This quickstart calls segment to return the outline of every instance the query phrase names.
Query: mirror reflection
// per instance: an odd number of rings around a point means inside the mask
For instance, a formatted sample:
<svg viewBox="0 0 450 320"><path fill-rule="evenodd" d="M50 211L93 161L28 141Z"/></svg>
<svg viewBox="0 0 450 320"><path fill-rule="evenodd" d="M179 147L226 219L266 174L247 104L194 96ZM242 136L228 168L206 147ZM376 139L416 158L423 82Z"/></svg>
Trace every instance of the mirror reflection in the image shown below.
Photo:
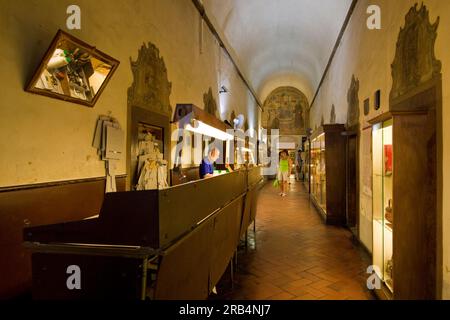
<svg viewBox="0 0 450 320"><path fill-rule="evenodd" d="M117 68L120 62L90 45L59 29L49 48L33 77L27 86L26 91L93 107L111 77Z"/></svg>
<svg viewBox="0 0 450 320"><path fill-rule="evenodd" d="M86 101L92 101L106 79L112 68L111 65L96 58L75 43L65 39L58 43L47 64L42 70L40 75L35 84L35 88L45 90L50 92L68 96Z"/></svg>

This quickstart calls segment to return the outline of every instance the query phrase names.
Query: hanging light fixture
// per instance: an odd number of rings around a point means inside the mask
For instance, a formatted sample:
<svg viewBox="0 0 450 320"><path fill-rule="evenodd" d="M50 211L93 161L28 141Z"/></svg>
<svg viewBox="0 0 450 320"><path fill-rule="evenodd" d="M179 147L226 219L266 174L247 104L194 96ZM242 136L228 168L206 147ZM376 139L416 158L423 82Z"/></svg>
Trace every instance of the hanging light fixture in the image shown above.
<svg viewBox="0 0 450 320"><path fill-rule="evenodd" d="M234 135L226 132L228 129L232 129L232 127L221 121L213 115L209 114L203 110L192 104L177 104L174 116L173 123L177 123L179 128L192 132L204 135L224 141L229 141L234 139Z"/></svg>
<svg viewBox="0 0 450 320"><path fill-rule="evenodd" d="M228 133L211 126L203 122L196 119L192 119L190 123L186 124L185 129L186 130L196 133L204 135L224 141L233 140L234 136Z"/></svg>

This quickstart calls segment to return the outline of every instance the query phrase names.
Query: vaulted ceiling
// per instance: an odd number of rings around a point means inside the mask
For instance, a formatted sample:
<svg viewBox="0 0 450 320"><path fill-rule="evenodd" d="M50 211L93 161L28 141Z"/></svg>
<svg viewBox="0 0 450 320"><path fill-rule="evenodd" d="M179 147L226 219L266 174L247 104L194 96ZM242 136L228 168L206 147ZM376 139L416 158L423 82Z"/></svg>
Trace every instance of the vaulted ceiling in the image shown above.
<svg viewBox="0 0 450 320"><path fill-rule="evenodd" d="M211 21L242 72L256 92L260 100L264 101L271 91L281 86L293 86L304 92L310 103L319 84L351 4L353 0L202 0L205 10Z"/></svg>

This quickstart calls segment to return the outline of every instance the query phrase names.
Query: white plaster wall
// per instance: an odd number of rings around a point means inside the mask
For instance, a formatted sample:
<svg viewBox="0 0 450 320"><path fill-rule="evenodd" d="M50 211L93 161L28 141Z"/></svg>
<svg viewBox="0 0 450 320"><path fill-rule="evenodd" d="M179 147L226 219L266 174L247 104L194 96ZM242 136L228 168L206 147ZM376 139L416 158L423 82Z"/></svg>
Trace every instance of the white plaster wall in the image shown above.
<svg viewBox="0 0 450 320"><path fill-rule="evenodd" d="M98 159L95 149L91 147L92 137L98 116L109 111L118 119L125 131L127 127L127 90L133 81L129 60L131 56L135 61L139 49L144 42L152 42L159 48L167 67L169 80L172 84L171 104L174 109L176 103L194 103L203 109L203 94L211 87L218 103L219 99L218 89L223 81L229 81L228 102L223 103L223 114L229 114L228 108L236 106L236 111L252 117L248 122L256 125L256 104L226 56L222 57L215 39L205 24L203 47L201 55L199 43L200 20L199 15L191 1L143 0L130 1L124 0L109 1L105 0L22 0L12 1L0 1L0 68L2 76L0 80L0 187L104 176L104 163ZM121 64L95 106L91 108L25 92L24 88L59 28L66 31L119 60ZM82 30L66 30L66 7L75 3L81 7ZM124 160L119 166L118 174L126 174L126 165ZM219 64L222 78L218 76Z"/></svg>
<svg viewBox="0 0 450 320"><path fill-rule="evenodd" d="M280 1L266 0L203 0L205 9L214 24L223 34L224 39L233 50L242 70L256 90L261 101L265 99L270 92L281 86L293 86L304 92L310 102L320 80L335 42L352 1L348 0L284 0Z"/></svg>
<svg viewBox="0 0 450 320"><path fill-rule="evenodd" d="M396 42L400 28L404 25L404 18L410 8L414 5L415 1L411 0L394 1L384 0L361 0L358 4L348 26L330 69L310 114L312 128L320 125L320 120L323 114L326 123L328 122L332 104L335 104L338 123L346 123L347 111L347 93L353 73L359 80L360 122L362 127L366 126L366 121L388 110L389 94L392 84L390 63L394 60ZM450 1L429 0L424 2L430 12L430 20L434 22L439 14L440 22L436 44L436 56L442 63L443 85L443 161L444 165L443 180L443 274L444 280L443 295L444 299L450 299L450 199L446 195L450 194L450 146L448 142L450 138L450 63L448 35L450 34ZM371 149L361 144L360 164L360 196L361 200L360 229L361 240L367 248L371 249L372 245L371 222L371 202L363 188L365 182L370 174L370 159L365 153ZM382 14L382 30L370 30L366 27L367 7L373 4L380 5ZM382 90L381 108L377 112L373 108L373 95L378 88ZM370 98L371 104L371 110L369 116L364 116L363 103L366 98ZM361 143L366 143L370 139L361 139Z"/></svg>

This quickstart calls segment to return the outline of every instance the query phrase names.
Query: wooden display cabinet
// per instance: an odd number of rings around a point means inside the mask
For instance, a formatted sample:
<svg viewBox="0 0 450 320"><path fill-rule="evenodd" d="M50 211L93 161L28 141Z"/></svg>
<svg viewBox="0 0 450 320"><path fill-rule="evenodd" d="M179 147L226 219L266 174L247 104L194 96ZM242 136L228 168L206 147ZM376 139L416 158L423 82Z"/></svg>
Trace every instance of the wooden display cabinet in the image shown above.
<svg viewBox="0 0 450 320"><path fill-rule="evenodd" d="M343 134L345 127L343 124L330 124L328 125L323 125L311 136L310 157L310 192L312 201L327 224L342 225L346 224L346 138Z"/></svg>
<svg viewBox="0 0 450 320"><path fill-rule="evenodd" d="M441 102L441 80L427 82L412 93L390 101L390 111L378 116L369 122L373 125L372 137L373 163L373 263L376 268L384 286L376 292L384 298L426 300L439 298L440 277L438 257L439 223L437 205L438 201L438 166L437 121L436 116L440 114Z"/></svg>

